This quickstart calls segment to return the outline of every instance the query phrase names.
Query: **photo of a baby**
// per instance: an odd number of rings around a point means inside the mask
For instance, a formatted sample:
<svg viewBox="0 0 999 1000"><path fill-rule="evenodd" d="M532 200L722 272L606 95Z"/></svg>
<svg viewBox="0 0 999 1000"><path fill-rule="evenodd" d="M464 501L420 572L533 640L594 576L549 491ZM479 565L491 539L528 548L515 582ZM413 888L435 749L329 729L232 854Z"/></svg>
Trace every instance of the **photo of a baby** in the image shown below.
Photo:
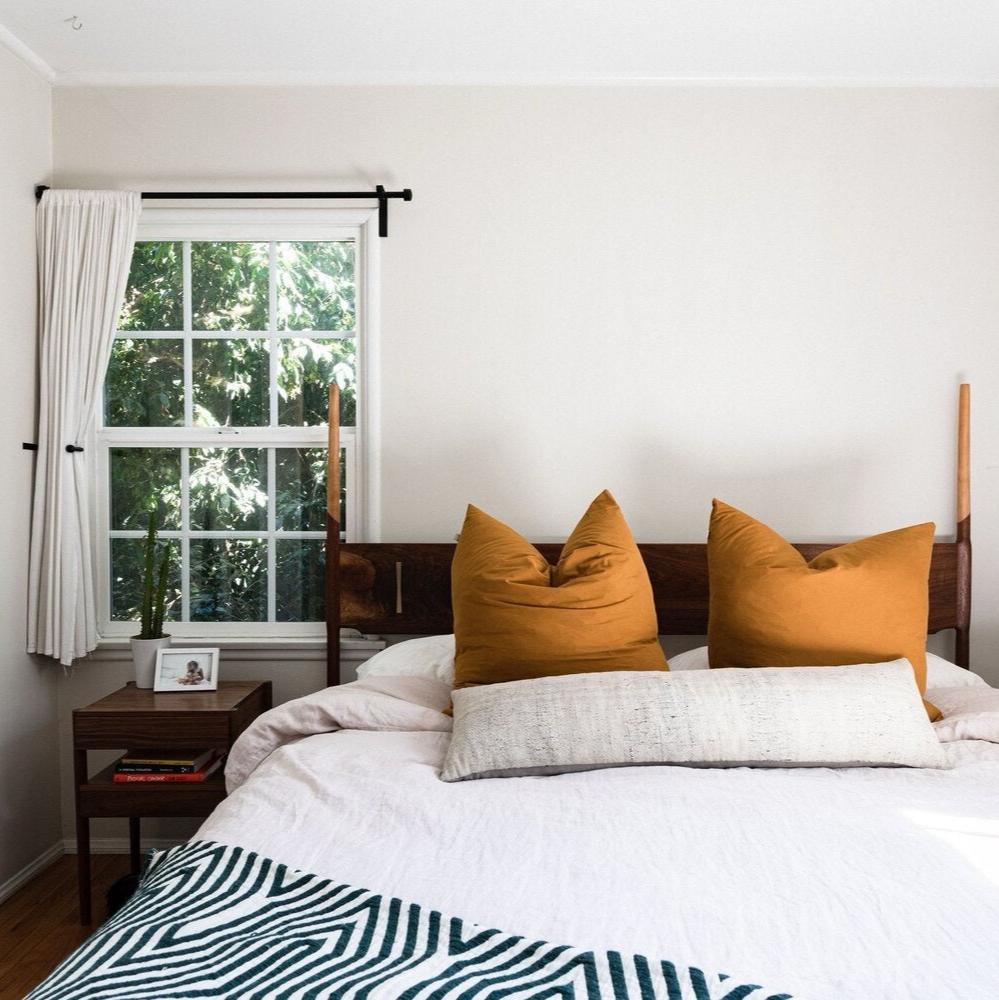
<svg viewBox="0 0 999 1000"><path fill-rule="evenodd" d="M192 659L188 661L185 675L176 680L178 684L191 686L203 684L205 679L204 672L199 665L197 660Z"/></svg>
<svg viewBox="0 0 999 1000"><path fill-rule="evenodd" d="M154 682L154 690L158 692L183 691L216 690L218 685L218 647L208 649L164 649L159 651Z"/></svg>

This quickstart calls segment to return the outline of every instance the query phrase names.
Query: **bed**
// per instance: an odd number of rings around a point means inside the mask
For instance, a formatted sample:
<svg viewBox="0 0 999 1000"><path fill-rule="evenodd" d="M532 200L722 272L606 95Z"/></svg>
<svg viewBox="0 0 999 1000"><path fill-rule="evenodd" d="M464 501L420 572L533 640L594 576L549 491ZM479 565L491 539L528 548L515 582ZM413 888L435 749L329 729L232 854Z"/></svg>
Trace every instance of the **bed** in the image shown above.
<svg viewBox="0 0 999 1000"><path fill-rule="evenodd" d="M945 710L945 727L956 705L976 726L947 730L948 769L627 767L547 777L520 777L447 784L438 779L451 734L450 685L430 676L374 676L340 686L336 650L341 625L390 634L448 633L447 545L340 544L339 524L329 518L330 686L261 717L234 748L226 771L230 794L189 843L154 856L133 899L31 994L31 998L172 997L574 997L643 1000L987 1000L999 994L999 706L995 691L952 665L926 693ZM967 393L961 396L957 538L933 546L928 631L956 630L955 663L967 668L970 597L970 522L967 487ZM703 545L641 545L665 632L696 635L705 633L707 582ZM331 454L338 454L335 419L331 424ZM340 495L333 471L329 495Z"/></svg>

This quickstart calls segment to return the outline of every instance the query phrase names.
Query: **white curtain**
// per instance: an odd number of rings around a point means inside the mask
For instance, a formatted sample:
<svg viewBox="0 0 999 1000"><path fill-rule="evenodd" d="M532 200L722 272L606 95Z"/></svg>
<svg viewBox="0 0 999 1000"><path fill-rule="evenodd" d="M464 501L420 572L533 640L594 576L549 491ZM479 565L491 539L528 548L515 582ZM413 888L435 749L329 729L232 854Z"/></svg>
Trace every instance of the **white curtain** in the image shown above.
<svg viewBox="0 0 999 1000"><path fill-rule="evenodd" d="M37 214L39 285L40 379L38 448L33 506L29 585L28 651L55 657L67 665L96 647L98 598L93 551L95 532L91 496L94 461L93 429L117 321L122 304L141 205L137 192L50 190L44 193ZM82 446L84 451L66 452L67 445Z"/></svg>

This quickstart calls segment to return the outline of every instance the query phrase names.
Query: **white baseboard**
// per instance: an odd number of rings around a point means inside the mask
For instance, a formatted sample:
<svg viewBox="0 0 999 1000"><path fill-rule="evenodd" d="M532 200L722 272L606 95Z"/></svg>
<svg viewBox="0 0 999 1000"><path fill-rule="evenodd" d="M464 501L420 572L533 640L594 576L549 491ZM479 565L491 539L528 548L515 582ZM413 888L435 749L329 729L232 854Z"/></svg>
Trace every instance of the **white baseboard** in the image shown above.
<svg viewBox="0 0 999 1000"><path fill-rule="evenodd" d="M0 904L64 854L77 854L77 846L75 838L66 838L53 844L13 875L0 884ZM91 843L91 854L129 854L129 841L127 837L116 838L92 838ZM142 838L143 850L149 849L164 850L185 842L185 839L158 838Z"/></svg>
<svg viewBox="0 0 999 1000"><path fill-rule="evenodd" d="M64 842L60 841L53 844L12 876L0 884L0 902L3 902L29 881L64 854Z"/></svg>
<svg viewBox="0 0 999 1000"><path fill-rule="evenodd" d="M90 854L129 854L130 848L128 837L111 837L109 838L92 838L90 845ZM161 850L173 847L185 842L187 838L152 838L142 837L142 851L150 848ZM60 853L77 854L77 844L75 838L67 838L62 841Z"/></svg>

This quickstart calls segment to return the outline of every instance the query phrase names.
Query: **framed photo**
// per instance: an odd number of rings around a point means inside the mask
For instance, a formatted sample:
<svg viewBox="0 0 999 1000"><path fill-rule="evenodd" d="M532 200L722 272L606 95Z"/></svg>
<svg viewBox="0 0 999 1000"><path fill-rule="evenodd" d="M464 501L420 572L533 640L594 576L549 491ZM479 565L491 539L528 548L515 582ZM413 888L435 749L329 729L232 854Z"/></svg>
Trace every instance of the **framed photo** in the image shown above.
<svg viewBox="0 0 999 1000"><path fill-rule="evenodd" d="M166 647L157 651L154 681L154 692L184 692L217 690L219 676L219 648L174 648Z"/></svg>

